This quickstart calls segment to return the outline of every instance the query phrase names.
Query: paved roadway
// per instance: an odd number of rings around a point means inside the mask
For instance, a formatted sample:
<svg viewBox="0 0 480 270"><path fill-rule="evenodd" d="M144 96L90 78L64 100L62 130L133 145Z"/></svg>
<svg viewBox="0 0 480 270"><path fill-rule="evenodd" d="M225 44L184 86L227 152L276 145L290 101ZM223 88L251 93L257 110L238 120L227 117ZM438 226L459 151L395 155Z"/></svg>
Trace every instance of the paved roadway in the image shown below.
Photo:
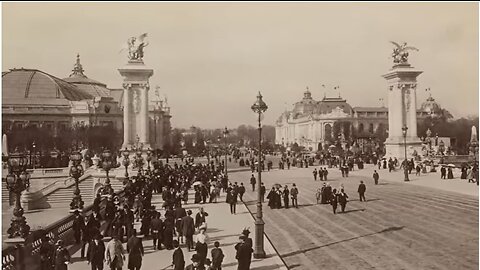
<svg viewBox="0 0 480 270"><path fill-rule="evenodd" d="M337 169L331 169L328 182L334 187L339 187L342 182L350 198L345 213L333 215L331 205L316 205L315 190L322 185L319 181L314 182L312 174L313 167L301 169L297 168L283 171L276 170L262 175L262 180L266 182L267 193L272 184L277 183L282 185L295 183L299 189L299 209L284 209L272 210L264 203L265 230L267 235L290 269L446 269L478 269L478 192L473 196L397 181L384 182L375 186L371 177L372 168L351 172L348 178L342 178ZM364 180L367 185L366 202L359 202L357 188L360 180ZM232 181L244 182L249 187L250 172L241 172L231 175ZM248 188L245 196L247 205L252 212L256 211L255 201L256 195ZM477 185L471 184L471 189L478 189ZM388 174L383 169L380 174ZM401 180L401 172L397 177Z"/></svg>

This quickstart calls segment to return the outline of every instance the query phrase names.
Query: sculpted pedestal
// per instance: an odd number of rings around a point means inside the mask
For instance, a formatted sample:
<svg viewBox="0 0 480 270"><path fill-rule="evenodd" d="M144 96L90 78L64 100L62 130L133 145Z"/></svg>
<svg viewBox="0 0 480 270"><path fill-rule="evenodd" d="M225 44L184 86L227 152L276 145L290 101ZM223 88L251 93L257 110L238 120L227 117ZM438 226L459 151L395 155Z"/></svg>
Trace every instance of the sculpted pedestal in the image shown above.
<svg viewBox="0 0 480 270"><path fill-rule="evenodd" d="M421 153L421 141L417 135L417 120L416 97L417 78L423 71L416 69L407 63L394 65L388 73L382 76L387 80L388 86L388 108L389 136L385 143L387 157L396 157L400 160L403 160L405 155L405 145L402 127L406 126L408 128L406 136L407 156L408 159L412 158L413 152Z"/></svg>
<svg viewBox="0 0 480 270"><path fill-rule="evenodd" d="M123 97L124 109L124 139L122 147L123 149L127 148L131 149L132 146L138 143L142 144L144 149L150 148L149 139L148 103L149 79L153 74L153 69L146 67L142 60L130 60L126 66L118 69L121 75L124 79L123 83L124 93Z"/></svg>

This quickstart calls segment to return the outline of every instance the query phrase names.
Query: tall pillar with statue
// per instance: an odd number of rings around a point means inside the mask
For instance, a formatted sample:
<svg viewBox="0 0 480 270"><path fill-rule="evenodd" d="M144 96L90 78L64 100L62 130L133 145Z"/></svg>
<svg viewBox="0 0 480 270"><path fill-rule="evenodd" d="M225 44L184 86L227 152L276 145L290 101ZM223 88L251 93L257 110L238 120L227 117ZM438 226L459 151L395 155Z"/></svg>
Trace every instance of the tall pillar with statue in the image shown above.
<svg viewBox="0 0 480 270"><path fill-rule="evenodd" d="M408 159L412 158L415 154L421 153L422 142L417 135L417 119L416 96L417 78L423 71L416 69L408 63L408 51L414 50L419 51L415 47L407 46L407 42L400 45L395 42L391 42L395 47L392 54L394 64L391 70L383 76L387 81L388 85L388 125L389 123L388 137L385 142L387 157L396 157L400 159L404 159L406 154Z"/></svg>
<svg viewBox="0 0 480 270"><path fill-rule="evenodd" d="M138 37L132 37L127 41L128 45L128 56L129 60L126 65L118 70L123 78L123 83L124 93L123 97L124 107L124 139L122 148L132 148L135 144L139 143L145 150L150 148L149 137L148 93L150 87L149 83L149 79L153 74L153 69L147 67L143 61L143 48L149 44L145 41L147 34L144 34Z"/></svg>

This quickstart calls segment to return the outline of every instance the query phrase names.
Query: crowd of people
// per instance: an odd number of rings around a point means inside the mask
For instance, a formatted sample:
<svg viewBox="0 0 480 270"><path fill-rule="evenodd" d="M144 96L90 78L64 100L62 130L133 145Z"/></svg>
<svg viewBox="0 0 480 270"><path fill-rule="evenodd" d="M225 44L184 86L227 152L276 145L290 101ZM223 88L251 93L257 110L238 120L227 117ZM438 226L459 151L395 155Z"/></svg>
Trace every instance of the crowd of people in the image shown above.
<svg viewBox="0 0 480 270"><path fill-rule="evenodd" d="M86 259L93 269L103 269L104 260L110 269L123 269L126 259L124 254L128 254L128 269L140 269L144 252L143 243L151 238L154 250L174 250L172 261L174 269L220 269L223 256L218 242L214 243L215 248L211 250L212 255L211 260L207 258L207 214L201 206L193 218L191 210L185 210L184 205L189 202L188 191L192 188L195 193L194 203L216 203L222 191L226 194L226 201L232 205L234 215L237 201L242 200L245 189L242 183L230 183L223 173L223 165L212 162L208 164L194 164L192 160L186 160L184 165L155 163L152 170L139 170L138 175L130 178L125 185L123 197L110 192L102 208L102 197L99 193L94 201L92 213L85 217L78 211L74 212L73 235L76 244L81 246L81 258ZM66 269L71 257L61 240L53 245L47 235L44 235L40 251L42 269ZM253 249L251 240L248 236L248 230L244 230L238 243L235 247L240 269L249 269ZM186 266L183 256L182 246L189 251L195 251L191 264ZM154 194L160 194L163 200L162 209L156 209L151 199ZM111 238L105 246L102 238ZM125 251L121 243L127 243ZM140 225L139 231L135 228L135 224ZM253 174L251 181L255 181Z"/></svg>

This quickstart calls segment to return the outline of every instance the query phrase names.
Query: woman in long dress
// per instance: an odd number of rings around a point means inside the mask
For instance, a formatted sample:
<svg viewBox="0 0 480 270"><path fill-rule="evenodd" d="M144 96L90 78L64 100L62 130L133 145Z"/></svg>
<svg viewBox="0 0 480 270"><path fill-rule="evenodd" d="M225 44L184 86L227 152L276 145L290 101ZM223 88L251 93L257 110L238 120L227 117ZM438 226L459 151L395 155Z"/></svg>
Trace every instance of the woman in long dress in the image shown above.
<svg viewBox="0 0 480 270"><path fill-rule="evenodd" d="M275 198L276 196L275 189L273 186L272 188L267 196L268 202L268 207L269 205L271 209L274 209L275 207Z"/></svg>

